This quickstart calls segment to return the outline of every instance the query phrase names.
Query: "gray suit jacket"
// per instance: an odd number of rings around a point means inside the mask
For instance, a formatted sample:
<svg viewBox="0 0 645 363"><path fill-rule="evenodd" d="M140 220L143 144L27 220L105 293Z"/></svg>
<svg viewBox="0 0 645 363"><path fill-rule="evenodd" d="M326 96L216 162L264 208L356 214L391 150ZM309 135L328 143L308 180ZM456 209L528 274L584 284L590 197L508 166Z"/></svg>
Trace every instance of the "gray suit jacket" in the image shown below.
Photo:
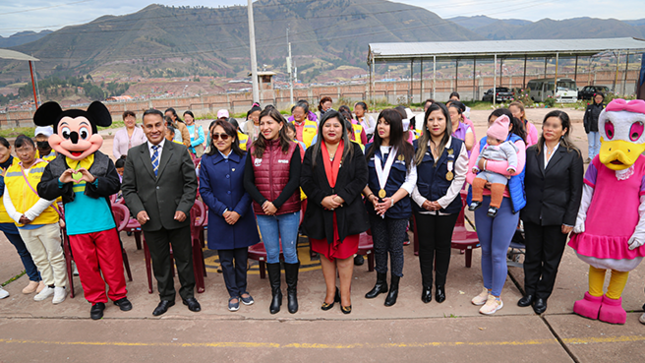
<svg viewBox="0 0 645 363"><path fill-rule="evenodd" d="M145 231L156 231L162 228L173 229L184 227L190 224L190 211L195 201L197 188L197 180L194 165L186 146L165 140L163 147L157 177L155 177L147 142L138 146L131 148L128 152L123 174L122 191L126 203L135 218L139 212L145 210L151 219L141 227ZM185 213L187 218L184 222L179 222L174 219L175 211L181 211Z"/></svg>

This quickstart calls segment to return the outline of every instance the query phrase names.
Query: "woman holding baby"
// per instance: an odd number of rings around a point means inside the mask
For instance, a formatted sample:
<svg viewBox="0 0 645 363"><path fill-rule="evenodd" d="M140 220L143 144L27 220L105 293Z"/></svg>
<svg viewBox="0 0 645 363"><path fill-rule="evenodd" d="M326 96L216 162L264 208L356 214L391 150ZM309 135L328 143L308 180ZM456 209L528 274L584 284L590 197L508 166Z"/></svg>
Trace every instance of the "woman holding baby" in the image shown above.
<svg viewBox="0 0 645 363"><path fill-rule="evenodd" d="M480 313L490 315L502 308L501 292L506 280L507 273L506 254L519 221L519 212L526 204L524 193L524 167L526 158L525 143L526 133L520 120L514 118L508 109L496 109L489 117L490 130L473 149L468 168L467 182L473 186L473 202L481 202L470 208L475 209L475 219L478 237L481 244L482 256L481 262L484 286L482 292L471 300L473 304L481 306ZM504 159L499 155L504 154L500 145L509 141L516 153L514 157ZM498 149L497 158L480 158L479 155L487 148ZM476 190L477 186L483 186L480 201ZM490 137L497 139L490 143L486 140ZM486 178L483 183L479 180L482 176ZM495 198L490 196L494 190ZM499 193L503 197L498 200ZM504 180L497 177L501 175Z"/></svg>

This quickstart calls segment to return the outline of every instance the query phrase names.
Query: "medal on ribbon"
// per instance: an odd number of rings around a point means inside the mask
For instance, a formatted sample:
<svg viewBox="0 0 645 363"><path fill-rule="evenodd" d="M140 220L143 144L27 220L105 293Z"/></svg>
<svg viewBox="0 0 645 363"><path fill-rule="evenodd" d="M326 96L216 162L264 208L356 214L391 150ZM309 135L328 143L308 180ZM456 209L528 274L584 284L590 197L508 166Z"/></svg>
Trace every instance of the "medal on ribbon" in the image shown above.
<svg viewBox="0 0 645 363"><path fill-rule="evenodd" d="M389 154L384 166L382 166L381 159L377 156L374 157L375 168L380 188L378 195L381 200L386 197L385 185L386 185L392 166L395 160L398 149L393 147Z"/></svg>
<svg viewBox="0 0 645 363"><path fill-rule="evenodd" d="M447 154L448 152L447 170L446 177L445 177L447 181L452 181L454 178L454 172L453 174L454 166L454 161L455 157L452 149L448 149Z"/></svg>

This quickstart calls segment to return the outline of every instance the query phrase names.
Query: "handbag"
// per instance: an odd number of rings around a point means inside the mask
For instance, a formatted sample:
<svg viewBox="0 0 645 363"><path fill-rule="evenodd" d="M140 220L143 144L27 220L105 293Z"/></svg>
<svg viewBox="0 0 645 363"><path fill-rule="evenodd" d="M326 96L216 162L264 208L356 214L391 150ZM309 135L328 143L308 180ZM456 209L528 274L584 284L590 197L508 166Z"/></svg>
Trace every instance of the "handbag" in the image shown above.
<svg viewBox="0 0 645 363"><path fill-rule="evenodd" d="M204 147L203 143L195 146L194 145L195 155L197 158L201 158L204 153ZM201 126L199 126L195 125L194 138L197 139L199 138L198 133L198 127L201 128Z"/></svg>

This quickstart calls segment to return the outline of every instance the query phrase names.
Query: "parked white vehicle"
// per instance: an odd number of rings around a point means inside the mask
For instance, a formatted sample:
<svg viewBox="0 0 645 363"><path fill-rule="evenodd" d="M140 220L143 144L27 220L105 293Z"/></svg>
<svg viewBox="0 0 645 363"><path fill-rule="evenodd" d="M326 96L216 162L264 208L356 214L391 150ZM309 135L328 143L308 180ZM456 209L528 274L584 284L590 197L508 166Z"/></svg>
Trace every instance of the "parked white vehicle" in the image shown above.
<svg viewBox="0 0 645 363"><path fill-rule="evenodd" d="M535 79L528 82L527 87L530 91L531 98L536 102L543 102L550 96L554 97L558 103L572 103L577 102L577 87L576 83L573 79L565 78L558 78L557 87L554 94L554 78L548 78L546 79Z"/></svg>

